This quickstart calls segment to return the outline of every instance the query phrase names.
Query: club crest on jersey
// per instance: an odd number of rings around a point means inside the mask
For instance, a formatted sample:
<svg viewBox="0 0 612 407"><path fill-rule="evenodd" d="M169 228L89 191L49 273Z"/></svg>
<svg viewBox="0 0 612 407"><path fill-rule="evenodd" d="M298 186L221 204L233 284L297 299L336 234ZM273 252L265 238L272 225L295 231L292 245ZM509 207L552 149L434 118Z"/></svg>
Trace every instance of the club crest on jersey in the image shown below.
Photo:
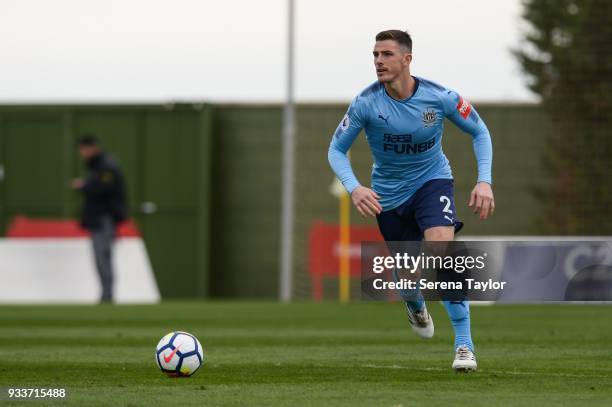
<svg viewBox="0 0 612 407"><path fill-rule="evenodd" d="M424 127L430 127L434 125L436 121L437 117L437 116L436 112L432 109L428 109L422 112L422 119Z"/></svg>
<svg viewBox="0 0 612 407"><path fill-rule="evenodd" d="M461 116L465 119L467 119L471 112L472 108L471 104L460 96L459 101L456 107L457 110Z"/></svg>
<svg viewBox="0 0 612 407"><path fill-rule="evenodd" d="M350 124L350 119L347 113L343 118L340 123L340 128L342 131L346 131L349 128Z"/></svg>

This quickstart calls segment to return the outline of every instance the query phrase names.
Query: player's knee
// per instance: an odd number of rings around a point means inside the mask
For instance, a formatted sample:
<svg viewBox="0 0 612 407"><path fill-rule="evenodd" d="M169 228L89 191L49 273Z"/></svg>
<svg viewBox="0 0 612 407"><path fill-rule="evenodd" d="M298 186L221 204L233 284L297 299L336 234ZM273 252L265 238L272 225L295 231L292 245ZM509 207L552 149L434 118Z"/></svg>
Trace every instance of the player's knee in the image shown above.
<svg viewBox="0 0 612 407"><path fill-rule="evenodd" d="M437 226L425 230L424 235L426 241L452 241L454 238L454 228L451 226Z"/></svg>

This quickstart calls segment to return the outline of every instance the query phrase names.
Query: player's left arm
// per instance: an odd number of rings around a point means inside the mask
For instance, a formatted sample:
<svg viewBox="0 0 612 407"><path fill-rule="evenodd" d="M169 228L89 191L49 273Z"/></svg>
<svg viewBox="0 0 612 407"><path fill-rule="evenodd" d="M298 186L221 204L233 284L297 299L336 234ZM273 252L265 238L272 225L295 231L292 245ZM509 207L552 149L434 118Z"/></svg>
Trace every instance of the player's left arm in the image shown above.
<svg viewBox="0 0 612 407"><path fill-rule="evenodd" d="M479 214L480 219L485 219L494 212L495 206L494 197L492 189L492 176L491 172L492 164L492 146L491 137L487 126L470 103L455 92L451 91L446 91L443 99L445 115L458 127L463 131L471 135L473 140L473 147L477 163L478 171L478 177L477 182L471 193L468 206L472 207L475 213Z"/></svg>

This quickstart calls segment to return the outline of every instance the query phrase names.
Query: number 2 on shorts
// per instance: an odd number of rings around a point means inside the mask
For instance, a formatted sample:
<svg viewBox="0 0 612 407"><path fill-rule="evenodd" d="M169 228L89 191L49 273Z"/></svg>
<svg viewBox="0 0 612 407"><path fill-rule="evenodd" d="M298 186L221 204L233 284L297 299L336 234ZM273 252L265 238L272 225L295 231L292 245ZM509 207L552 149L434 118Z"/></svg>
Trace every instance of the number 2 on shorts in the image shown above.
<svg viewBox="0 0 612 407"><path fill-rule="evenodd" d="M445 205L442 212L452 214L452 210L450 209L451 203L451 201L449 197L443 195L441 196L440 197L440 202L445 203Z"/></svg>

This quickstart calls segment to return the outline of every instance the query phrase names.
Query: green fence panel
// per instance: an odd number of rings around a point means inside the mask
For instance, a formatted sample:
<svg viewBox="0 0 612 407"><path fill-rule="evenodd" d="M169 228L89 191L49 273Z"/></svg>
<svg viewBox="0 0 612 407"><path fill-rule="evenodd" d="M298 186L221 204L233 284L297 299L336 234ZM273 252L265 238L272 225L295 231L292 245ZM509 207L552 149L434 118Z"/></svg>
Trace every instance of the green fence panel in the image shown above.
<svg viewBox="0 0 612 407"><path fill-rule="evenodd" d="M198 292L197 243L197 163L199 159L197 145L199 122L198 112L192 111L180 111L178 112L147 112L144 120L143 169L143 187L142 204L149 207L142 216L143 230L151 258L157 269L156 274L163 297L196 297Z"/></svg>
<svg viewBox="0 0 612 407"><path fill-rule="evenodd" d="M212 236L211 247L213 252L212 263L212 294L216 296L268 297L276 297L278 290L277 284L280 222L281 138L281 109L277 106L221 106L213 108L213 152Z"/></svg>
<svg viewBox="0 0 612 407"><path fill-rule="evenodd" d="M83 164L77 157L75 145L78 136L84 133L93 133L99 138L104 149L116 158L125 174L131 214L140 226L163 297L168 298L202 296L208 293L210 213L210 125L210 108L206 105L147 106L0 106L0 163L4 177L0 181L0 221L3 232L5 224L17 214L51 218L78 217L81 204L81 196L68 188L70 178L86 174Z"/></svg>
<svg viewBox="0 0 612 407"><path fill-rule="evenodd" d="M2 194L3 202L1 203L5 220L9 221L15 216L21 214L30 214L38 216L51 216L61 212L63 205L64 191L68 186L68 181L63 164L62 146L63 128L62 116L58 114L17 114L3 115L1 126L3 153L1 161L3 167Z"/></svg>

